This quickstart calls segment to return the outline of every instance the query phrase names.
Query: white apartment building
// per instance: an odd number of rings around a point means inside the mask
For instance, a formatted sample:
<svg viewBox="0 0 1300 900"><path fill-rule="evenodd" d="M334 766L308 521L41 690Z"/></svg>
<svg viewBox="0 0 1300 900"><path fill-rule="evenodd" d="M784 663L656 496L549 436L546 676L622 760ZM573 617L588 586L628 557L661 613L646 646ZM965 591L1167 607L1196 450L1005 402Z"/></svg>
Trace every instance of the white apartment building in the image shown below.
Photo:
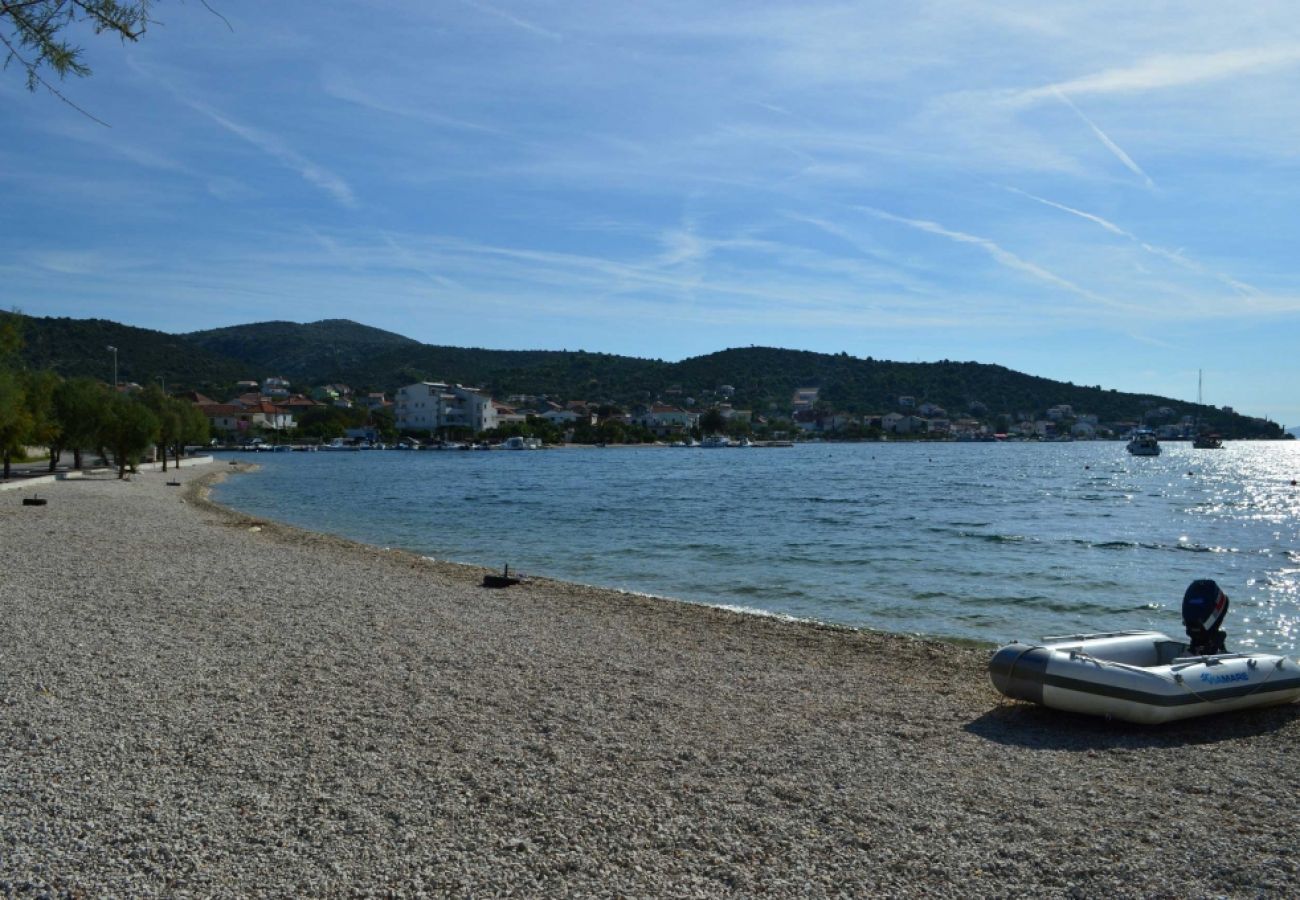
<svg viewBox="0 0 1300 900"><path fill-rule="evenodd" d="M497 406L486 393L466 387L437 382L421 382L399 388L395 396L394 409L396 424L400 430L428 432L432 434L444 429L461 428L475 433L498 427Z"/></svg>
<svg viewBox="0 0 1300 900"><path fill-rule="evenodd" d="M633 417L633 422L652 431L659 436L665 436L672 433L677 433L698 427L700 415L675 406L655 403L638 417Z"/></svg>

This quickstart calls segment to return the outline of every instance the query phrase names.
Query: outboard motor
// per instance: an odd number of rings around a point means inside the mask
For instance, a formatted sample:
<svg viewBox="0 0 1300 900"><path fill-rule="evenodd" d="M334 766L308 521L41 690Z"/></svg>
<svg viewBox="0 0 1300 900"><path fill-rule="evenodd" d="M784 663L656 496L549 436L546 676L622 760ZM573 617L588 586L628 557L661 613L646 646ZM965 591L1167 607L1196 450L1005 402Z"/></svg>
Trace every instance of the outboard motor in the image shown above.
<svg viewBox="0 0 1300 900"><path fill-rule="evenodd" d="M1182 605L1182 616L1190 643L1188 654L1194 656L1226 654L1225 643L1226 635L1220 628L1229 607L1229 600L1214 580L1195 580L1185 592Z"/></svg>

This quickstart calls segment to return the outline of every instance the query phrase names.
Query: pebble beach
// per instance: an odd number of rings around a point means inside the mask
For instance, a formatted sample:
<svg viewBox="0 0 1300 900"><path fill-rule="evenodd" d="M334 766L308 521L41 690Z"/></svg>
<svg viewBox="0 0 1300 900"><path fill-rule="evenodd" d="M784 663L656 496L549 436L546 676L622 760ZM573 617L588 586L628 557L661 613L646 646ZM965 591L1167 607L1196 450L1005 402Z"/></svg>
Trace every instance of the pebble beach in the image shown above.
<svg viewBox="0 0 1300 900"><path fill-rule="evenodd" d="M1292 705L1151 728L1067 715L1001 699L985 674L991 648L775 619L537 578L501 591L480 587L484 571L252 519L208 502L206 485L242 468L221 463L117 479L109 473L39 486L47 506L20 506L33 489L0 492L0 895L18 897L753 897L987 896L1082 897L1282 897L1300 892L1295 831L1300 805L1300 706Z"/></svg>

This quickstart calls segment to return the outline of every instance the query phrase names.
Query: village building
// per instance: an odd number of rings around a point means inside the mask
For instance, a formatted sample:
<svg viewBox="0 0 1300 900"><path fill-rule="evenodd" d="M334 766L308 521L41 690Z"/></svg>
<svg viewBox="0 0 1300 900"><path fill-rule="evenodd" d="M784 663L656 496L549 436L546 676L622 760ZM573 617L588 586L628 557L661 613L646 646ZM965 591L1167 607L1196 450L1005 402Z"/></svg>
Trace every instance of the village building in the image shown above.
<svg viewBox="0 0 1300 900"><path fill-rule="evenodd" d="M511 424L524 424L527 420L527 415L523 412L518 410L512 406L494 402L498 427Z"/></svg>
<svg viewBox="0 0 1300 900"><path fill-rule="evenodd" d="M269 377L263 380L261 387L261 391L263 395L273 398L279 398L288 397L290 393L290 382L282 377Z"/></svg>
<svg viewBox="0 0 1300 900"><path fill-rule="evenodd" d="M803 411L812 409L818 400L819 392L819 388L800 388L795 391L792 400L792 412L797 413Z"/></svg>
<svg viewBox="0 0 1300 900"><path fill-rule="evenodd" d="M630 417L632 423L645 428L659 437L666 437L682 434L699 426L700 414L675 406L657 403Z"/></svg>
<svg viewBox="0 0 1300 900"><path fill-rule="evenodd" d="M498 426L497 407L490 396L480 390L439 382L420 382L399 388L395 396L394 406L396 425L400 430L436 433L451 430L466 430L475 433L492 429Z"/></svg>
<svg viewBox="0 0 1300 900"><path fill-rule="evenodd" d="M260 400L255 403L234 402L225 404L219 403L196 404L207 418L214 431L241 434L257 429L279 431L296 428L296 422L292 413L267 401Z"/></svg>

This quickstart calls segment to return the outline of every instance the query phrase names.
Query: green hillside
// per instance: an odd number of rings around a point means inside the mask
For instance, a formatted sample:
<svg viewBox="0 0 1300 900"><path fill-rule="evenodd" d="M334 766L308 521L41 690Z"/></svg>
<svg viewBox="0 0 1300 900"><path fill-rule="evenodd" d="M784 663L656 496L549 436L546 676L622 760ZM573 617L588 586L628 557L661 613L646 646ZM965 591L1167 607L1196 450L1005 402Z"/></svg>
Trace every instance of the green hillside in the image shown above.
<svg viewBox="0 0 1300 900"><path fill-rule="evenodd" d="M733 405L763 414L788 415L795 389L816 386L824 409L859 414L880 414L900 409L900 396L942 407L952 419L970 415L993 424L1023 415L1042 416L1049 407L1068 403L1077 414L1095 414L1104 422L1136 421L1165 406L1172 415L1151 419L1154 425L1192 415L1227 437L1281 437L1280 426L1186 402L1059 382L976 362L903 363L766 347L730 349L676 363L580 351L508 351L426 345L406 337L342 319L311 323L265 322L175 336L100 320L25 319L27 365L69 375L111 378L112 358L105 346L118 346L119 378L145 383L162 376L171 389L194 388L222 394L237 380L281 375L299 390L334 381L359 389L391 392L401 385L427 379L481 386L500 398L523 394L629 405L657 400L706 403L720 398L723 384L734 388Z"/></svg>
<svg viewBox="0 0 1300 900"><path fill-rule="evenodd" d="M49 369L65 377L92 377L108 383L113 380L114 354L108 347L115 347L118 380L146 384L161 380L171 388L215 388L257 375L239 362L197 346L182 336L128 326L100 319L41 318L23 316L23 362L32 369Z"/></svg>
<svg viewBox="0 0 1300 900"><path fill-rule="evenodd" d="M728 350L683 361L672 368L685 394L697 396L724 383L735 388L733 404L762 412L786 410L795 388L819 387L819 399L828 409L857 414L879 414L897 410L899 397L913 397L917 404L931 403L943 408L950 418L975 417L988 420L1001 414L1041 416L1048 407L1069 404L1076 414L1096 414L1102 422L1139 421L1149 411L1169 406L1174 412L1173 421L1185 415L1196 417L1212 429L1242 437L1263 437L1281 429L1211 407L1149 395L1123 393L1098 386L1081 386L1023 374L1001 366L971 362L904 363L772 348L754 347Z"/></svg>
<svg viewBox="0 0 1300 900"><path fill-rule="evenodd" d="M295 383L320 383L356 380L357 373L366 371L375 359L386 354L415 353L423 347L419 342L399 335L346 320L323 320L306 324L276 321L195 332L183 335L183 339L211 353L239 361L255 369L258 374L252 377L283 376Z"/></svg>

